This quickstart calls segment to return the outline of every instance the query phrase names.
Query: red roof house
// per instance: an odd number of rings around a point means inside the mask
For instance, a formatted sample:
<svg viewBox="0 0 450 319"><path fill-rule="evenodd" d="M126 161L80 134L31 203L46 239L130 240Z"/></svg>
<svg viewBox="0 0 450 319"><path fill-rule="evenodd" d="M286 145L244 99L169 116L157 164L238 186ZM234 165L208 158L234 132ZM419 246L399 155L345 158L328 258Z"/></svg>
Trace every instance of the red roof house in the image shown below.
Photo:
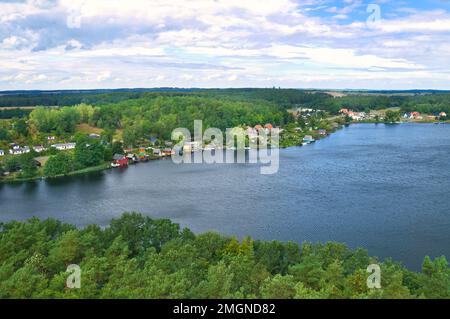
<svg viewBox="0 0 450 319"><path fill-rule="evenodd" d="M113 159L112 166L117 167L124 167L128 166L128 161L127 157L121 154L115 154L113 157Z"/></svg>

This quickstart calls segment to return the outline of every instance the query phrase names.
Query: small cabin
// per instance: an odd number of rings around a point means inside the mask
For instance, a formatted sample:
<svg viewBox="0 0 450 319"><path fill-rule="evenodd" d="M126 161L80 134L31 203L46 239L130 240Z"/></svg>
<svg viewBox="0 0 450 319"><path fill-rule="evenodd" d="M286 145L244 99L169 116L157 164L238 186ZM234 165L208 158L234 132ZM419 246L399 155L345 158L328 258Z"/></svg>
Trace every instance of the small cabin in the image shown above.
<svg viewBox="0 0 450 319"><path fill-rule="evenodd" d="M187 153L192 152L190 153L200 151L202 148L202 144L197 141L193 141L195 142L185 142L183 146L183 152Z"/></svg>
<svg viewBox="0 0 450 319"><path fill-rule="evenodd" d="M322 136L326 136L327 135L327 131L323 129L319 129L318 132L318 134Z"/></svg>
<svg viewBox="0 0 450 319"><path fill-rule="evenodd" d="M59 150L65 150L74 149L76 147L76 143L64 143L60 144L56 144L50 146Z"/></svg>
<svg viewBox="0 0 450 319"><path fill-rule="evenodd" d="M113 161L111 165L111 166L116 167L124 167L128 166L128 158L125 156L121 154L115 154L113 157Z"/></svg>
<svg viewBox="0 0 450 319"><path fill-rule="evenodd" d="M5 155L4 151L0 149L0 156L4 156Z"/></svg>
<svg viewBox="0 0 450 319"><path fill-rule="evenodd" d="M303 138L303 142L308 143L313 143L315 141L313 137L311 135L307 135Z"/></svg>
<svg viewBox="0 0 450 319"><path fill-rule="evenodd" d="M24 146L22 149L20 146L16 145L14 145L12 149L9 150L9 153L12 155L18 155L28 153L30 152L30 148L28 146Z"/></svg>
<svg viewBox="0 0 450 319"><path fill-rule="evenodd" d="M139 150L139 151L138 155L140 160L143 161L148 161L149 157L146 153L146 149L144 147L140 147Z"/></svg>
<svg viewBox="0 0 450 319"><path fill-rule="evenodd" d="M35 146L33 146L33 150L38 153L42 152L46 150L43 146L39 145Z"/></svg>
<svg viewBox="0 0 450 319"><path fill-rule="evenodd" d="M157 138L154 136L152 136L148 139L149 141L152 145L155 145L156 141L157 143Z"/></svg>
<svg viewBox="0 0 450 319"><path fill-rule="evenodd" d="M139 161L139 160L136 154L132 153L128 153L126 156L126 157L129 161L133 161L135 163Z"/></svg>

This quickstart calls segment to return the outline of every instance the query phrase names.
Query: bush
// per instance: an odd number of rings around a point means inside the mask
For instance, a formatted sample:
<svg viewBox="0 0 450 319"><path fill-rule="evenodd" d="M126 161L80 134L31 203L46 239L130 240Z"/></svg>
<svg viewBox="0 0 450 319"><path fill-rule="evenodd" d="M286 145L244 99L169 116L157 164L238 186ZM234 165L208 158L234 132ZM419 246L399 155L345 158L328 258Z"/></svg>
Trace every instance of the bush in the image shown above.
<svg viewBox="0 0 450 319"><path fill-rule="evenodd" d="M73 158L70 154L63 152L58 152L55 156L51 156L45 165L44 170L44 174L49 177L53 177L59 175L66 175L74 170L74 162Z"/></svg>

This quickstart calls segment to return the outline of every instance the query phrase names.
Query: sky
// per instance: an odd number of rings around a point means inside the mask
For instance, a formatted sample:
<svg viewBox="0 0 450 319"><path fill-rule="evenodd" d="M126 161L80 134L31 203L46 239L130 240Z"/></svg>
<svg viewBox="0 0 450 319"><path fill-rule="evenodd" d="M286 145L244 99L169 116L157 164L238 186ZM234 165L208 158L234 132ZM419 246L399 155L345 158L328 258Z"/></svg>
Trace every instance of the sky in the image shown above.
<svg viewBox="0 0 450 319"><path fill-rule="evenodd" d="M450 89L450 0L408 1L376 0L98 0L0 0L0 90L126 88L147 87L267 87L337 89Z"/></svg>

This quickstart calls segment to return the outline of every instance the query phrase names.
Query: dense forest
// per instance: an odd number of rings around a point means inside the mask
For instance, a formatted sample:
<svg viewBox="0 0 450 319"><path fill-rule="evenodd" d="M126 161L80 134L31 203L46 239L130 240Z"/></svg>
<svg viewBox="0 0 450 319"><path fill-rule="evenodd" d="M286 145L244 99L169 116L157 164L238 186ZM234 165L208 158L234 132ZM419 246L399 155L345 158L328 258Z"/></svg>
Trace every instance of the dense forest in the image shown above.
<svg viewBox="0 0 450 319"><path fill-rule="evenodd" d="M270 123L280 126L287 124L290 119L289 113L280 107L265 101L239 101L228 99L221 99L204 96L176 96L148 94L144 97L133 99L128 99L118 102L98 105L82 104L57 108L37 107L27 116L28 121L25 125L22 120L13 119L10 123L0 123L0 139L9 142L24 140L33 143L45 143L45 139L50 133L59 136L71 136L75 131L76 125L83 123L105 130L107 134L113 134L118 130L123 130L123 137L125 145L133 145L137 140L154 136L164 139L170 139L171 132L178 127L184 127L193 130L194 120L202 119L204 128L215 127L222 129L243 125L252 125ZM23 131L18 132L17 128L24 126Z"/></svg>
<svg viewBox="0 0 450 319"><path fill-rule="evenodd" d="M321 244L304 243L300 246L294 242L262 241L246 238L241 241L215 233L193 234L189 229L183 229L169 220L156 220L134 213L126 213L121 218L113 220L106 229L93 224L82 229L50 219L42 221L34 218L24 222L11 222L0 225L0 298L331 298L450 298L450 270L445 256L432 260L426 256L420 273L410 271L398 263L388 260L381 263L362 249L350 250L343 244L332 242ZM77 264L81 269L81 289L67 289L66 282L68 275L65 270L69 264ZM367 266L378 262L381 267L381 289L368 289L366 282L368 277Z"/></svg>
<svg viewBox="0 0 450 319"><path fill-rule="evenodd" d="M248 102L254 104L260 102L287 109L299 107L307 107L324 110L335 114L342 108L348 108L358 111L365 111L398 107L405 111L417 111L430 114L442 112L450 113L450 92L429 91L419 92L414 91L400 92L341 92L345 96L335 97L323 91L310 91L294 89L204 89L193 89L161 88L159 89L139 89L72 91L42 92L4 92L0 97L0 107L47 106L70 106L83 103L97 106L117 103L132 100L139 101L153 99L159 97L200 97L232 101Z"/></svg>

